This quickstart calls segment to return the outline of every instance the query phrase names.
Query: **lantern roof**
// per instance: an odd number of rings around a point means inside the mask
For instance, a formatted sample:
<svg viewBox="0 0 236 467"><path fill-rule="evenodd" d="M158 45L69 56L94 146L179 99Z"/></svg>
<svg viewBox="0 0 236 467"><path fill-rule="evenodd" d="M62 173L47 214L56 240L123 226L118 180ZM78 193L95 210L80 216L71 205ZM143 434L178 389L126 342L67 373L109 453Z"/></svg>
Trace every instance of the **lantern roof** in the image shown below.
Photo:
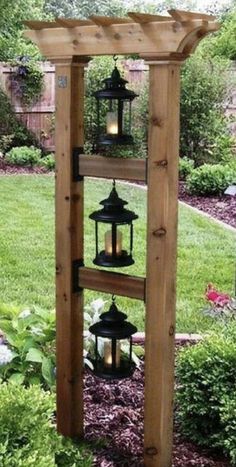
<svg viewBox="0 0 236 467"><path fill-rule="evenodd" d="M126 321L128 315L118 310L113 297L112 303L108 311L101 314L100 317L100 321L96 323L89 328L90 332L97 336L108 338L124 339L132 336L136 331L137 333L137 328L132 324Z"/></svg>
<svg viewBox="0 0 236 467"><path fill-rule="evenodd" d="M109 222L124 223L128 223L138 218L138 216L132 211L125 209L124 206L128 204L128 202L119 197L114 183L111 191L108 197L100 202L103 207L104 208L94 212L89 216L92 220L103 222Z"/></svg>
<svg viewBox="0 0 236 467"><path fill-rule="evenodd" d="M188 55L194 51L201 39L211 32L218 30L220 26L215 20L214 15L171 9L166 16L131 12L125 18L99 16L94 15L85 20L79 19L57 18L53 21L42 21L32 20L23 22L30 30L24 32L25 36L37 44L44 56L55 62L58 58L63 59L77 57L87 57L97 55L108 55L119 54L126 55L135 53L144 58L155 58L159 60L169 58L183 61Z"/></svg>
<svg viewBox="0 0 236 467"><path fill-rule="evenodd" d="M94 92L93 95L98 99L119 99L132 101L135 97L139 96L133 91L125 88L128 81L122 78L118 69L116 65L110 77L106 78L102 81L105 84L105 88Z"/></svg>

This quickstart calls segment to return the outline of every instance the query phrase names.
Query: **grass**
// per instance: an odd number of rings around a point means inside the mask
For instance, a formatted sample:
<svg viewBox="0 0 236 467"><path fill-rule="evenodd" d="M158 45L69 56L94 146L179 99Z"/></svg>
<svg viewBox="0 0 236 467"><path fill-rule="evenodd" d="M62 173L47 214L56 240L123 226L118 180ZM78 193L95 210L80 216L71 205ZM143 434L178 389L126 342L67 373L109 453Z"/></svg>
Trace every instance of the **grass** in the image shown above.
<svg viewBox="0 0 236 467"><path fill-rule="evenodd" d="M0 303L19 307L21 309L35 305L45 308L54 308L54 181L52 176L46 175L19 175L0 177L0 191L1 195L0 208ZM177 332L202 332L218 326L211 318L202 316L201 310L204 305L204 290L208 282L212 282L221 290L232 293L234 280L234 252L235 234L227 229L181 205L179 216L177 302ZM145 276L146 194L143 189L119 184L119 194L129 201L129 208L134 210L139 214L139 218L135 223L135 245L134 252L135 264L121 272ZM85 264L91 268L94 254L94 222L88 219L89 214L98 207L98 202L108 195L112 182L90 180L85 183ZM144 308L141 302L120 297L118 301L119 306L127 312L130 319L140 330L144 330ZM85 296L87 304L93 299L104 295L86 290ZM109 300L109 295L103 297Z"/></svg>

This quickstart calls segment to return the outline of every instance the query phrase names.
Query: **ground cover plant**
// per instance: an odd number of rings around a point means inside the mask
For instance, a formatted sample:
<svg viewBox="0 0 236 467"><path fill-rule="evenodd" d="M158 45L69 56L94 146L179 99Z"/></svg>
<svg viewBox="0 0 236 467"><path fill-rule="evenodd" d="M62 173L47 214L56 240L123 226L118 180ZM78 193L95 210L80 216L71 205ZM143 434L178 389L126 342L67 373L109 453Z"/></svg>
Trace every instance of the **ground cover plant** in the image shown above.
<svg viewBox="0 0 236 467"><path fill-rule="evenodd" d="M0 259L1 303L16 305L20 310L33 305L50 310L54 308L54 270L55 266L54 251L54 178L49 175L21 175L0 177L1 200L0 209L1 222L0 235ZM221 290L232 294L234 271L234 233L191 211L188 207L180 206L179 240L178 245L178 277L177 332L198 332L221 326L221 324L202 314L204 303L204 289L207 283L212 282ZM145 276L146 206L146 193L144 189L118 183L118 191L129 203L129 207L139 214L139 218L135 223L135 232L134 252L135 264L123 272ZM92 268L94 253L94 224L88 218L89 214L98 207L98 201L107 196L111 187L111 182L88 180L85 185L85 264ZM140 331L144 330L144 310L142 302L120 297L117 304L127 312L130 320L137 326ZM99 297L96 292L85 291L86 304ZM107 295L98 294L101 298L108 299Z"/></svg>

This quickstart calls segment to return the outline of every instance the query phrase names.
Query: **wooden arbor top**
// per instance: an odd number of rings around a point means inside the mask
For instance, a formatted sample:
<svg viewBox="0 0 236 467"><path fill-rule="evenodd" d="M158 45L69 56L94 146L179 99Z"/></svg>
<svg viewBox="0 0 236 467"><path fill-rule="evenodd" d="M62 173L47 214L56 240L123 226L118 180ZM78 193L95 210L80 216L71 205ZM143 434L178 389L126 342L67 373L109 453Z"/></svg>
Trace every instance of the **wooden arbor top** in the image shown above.
<svg viewBox="0 0 236 467"><path fill-rule="evenodd" d="M144 58L166 59L167 57L178 60L184 59L193 52L202 38L211 32L218 30L220 26L212 15L176 10L169 10L169 16L154 15L138 13L128 13L128 17L124 18L96 16L92 16L87 20L59 18L52 22L38 21L27 21L23 24L32 30L25 31L25 36L37 44L42 54L51 60L59 58L91 56L96 55L128 54L135 53Z"/></svg>

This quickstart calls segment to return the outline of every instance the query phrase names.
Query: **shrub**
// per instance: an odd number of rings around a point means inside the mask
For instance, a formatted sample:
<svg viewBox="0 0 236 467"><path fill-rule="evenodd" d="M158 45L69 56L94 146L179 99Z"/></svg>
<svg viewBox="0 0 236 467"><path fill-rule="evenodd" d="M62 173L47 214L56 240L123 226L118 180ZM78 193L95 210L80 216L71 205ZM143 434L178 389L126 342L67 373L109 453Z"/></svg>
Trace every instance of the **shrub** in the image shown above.
<svg viewBox="0 0 236 467"><path fill-rule="evenodd" d="M0 86L0 150L4 152L4 153L12 147L16 146L29 145L33 145L37 146L39 144L35 135L27 129L21 121L17 119L12 106L7 96Z"/></svg>
<svg viewBox="0 0 236 467"><path fill-rule="evenodd" d="M182 69L181 76L182 83L181 90L180 115L180 125L181 129L180 138L180 153L194 160L197 166L207 162L212 163L216 163L229 157L232 152L232 148L233 142L228 129L228 121L224 115L224 103L227 97L229 84L229 65L227 61L219 58L209 58L205 52L204 56L201 47L194 55L187 60Z"/></svg>
<svg viewBox="0 0 236 467"><path fill-rule="evenodd" d="M194 161L185 157L179 159L179 174L180 180L186 180L187 176L191 173L194 168Z"/></svg>
<svg viewBox="0 0 236 467"><path fill-rule="evenodd" d="M26 166L32 165L30 166L32 166L38 163L40 159L41 155L41 150L32 146L31 147L23 146L21 147L17 147L13 148L6 154L5 158L7 162L13 165Z"/></svg>
<svg viewBox="0 0 236 467"><path fill-rule="evenodd" d="M0 328L3 332L5 339L5 345L0 345L0 376L3 381L10 381L19 384L23 384L27 386L31 384L40 384L46 389L53 389L55 385L55 312L51 311L41 310L36 308L35 311L25 310L17 316L15 313L2 312L0 323Z"/></svg>
<svg viewBox="0 0 236 467"><path fill-rule="evenodd" d="M207 195L222 194L229 185L234 181L235 177L235 173L233 169L228 165L223 166L219 164L214 165L208 164L204 164L204 165L193 170L187 178L187 189L190 194L201 195Z"/></svg>
<svg viewBox="0 0 236 467"><path fill-rule="evenodd" d="M38 165L44 167L48 170L50 170L50 171L55 169L55 158L54 154L48 154L48 155L44 157L39 160Z"/></svg>
<svg viewBox="0 0 236 467"><path fill-rule="evenodd" d="M236 376L235 372L236 364L236 345L235 341L236 325L231 325L232 327L226 327L221 336L217 335L212 335L207 337L197 345L180 350L177 361L177 377L178 381L177 398L177 414L183 434L197 444L211 448L218 448L223 450L233 458L236 449L235 422L232 418L232 414L230 410L231 405L235 407L235 398Z"/></svg>
<svg viewBox="0 0 236 467"><path fill-rule="evenodd" d="M56 433L53 414L55 409L55 403L54 396L41 390L39 387L33 386L27 389L18 386L13 384L0 384L0 465L4 467L33 467L37 465L39 467L53 467L56 465L66 467L73 467L76 465L83 467L88 467L92 464L90 456L82 445L81 447L75 445L69 440L64 439Z"/></svg>

